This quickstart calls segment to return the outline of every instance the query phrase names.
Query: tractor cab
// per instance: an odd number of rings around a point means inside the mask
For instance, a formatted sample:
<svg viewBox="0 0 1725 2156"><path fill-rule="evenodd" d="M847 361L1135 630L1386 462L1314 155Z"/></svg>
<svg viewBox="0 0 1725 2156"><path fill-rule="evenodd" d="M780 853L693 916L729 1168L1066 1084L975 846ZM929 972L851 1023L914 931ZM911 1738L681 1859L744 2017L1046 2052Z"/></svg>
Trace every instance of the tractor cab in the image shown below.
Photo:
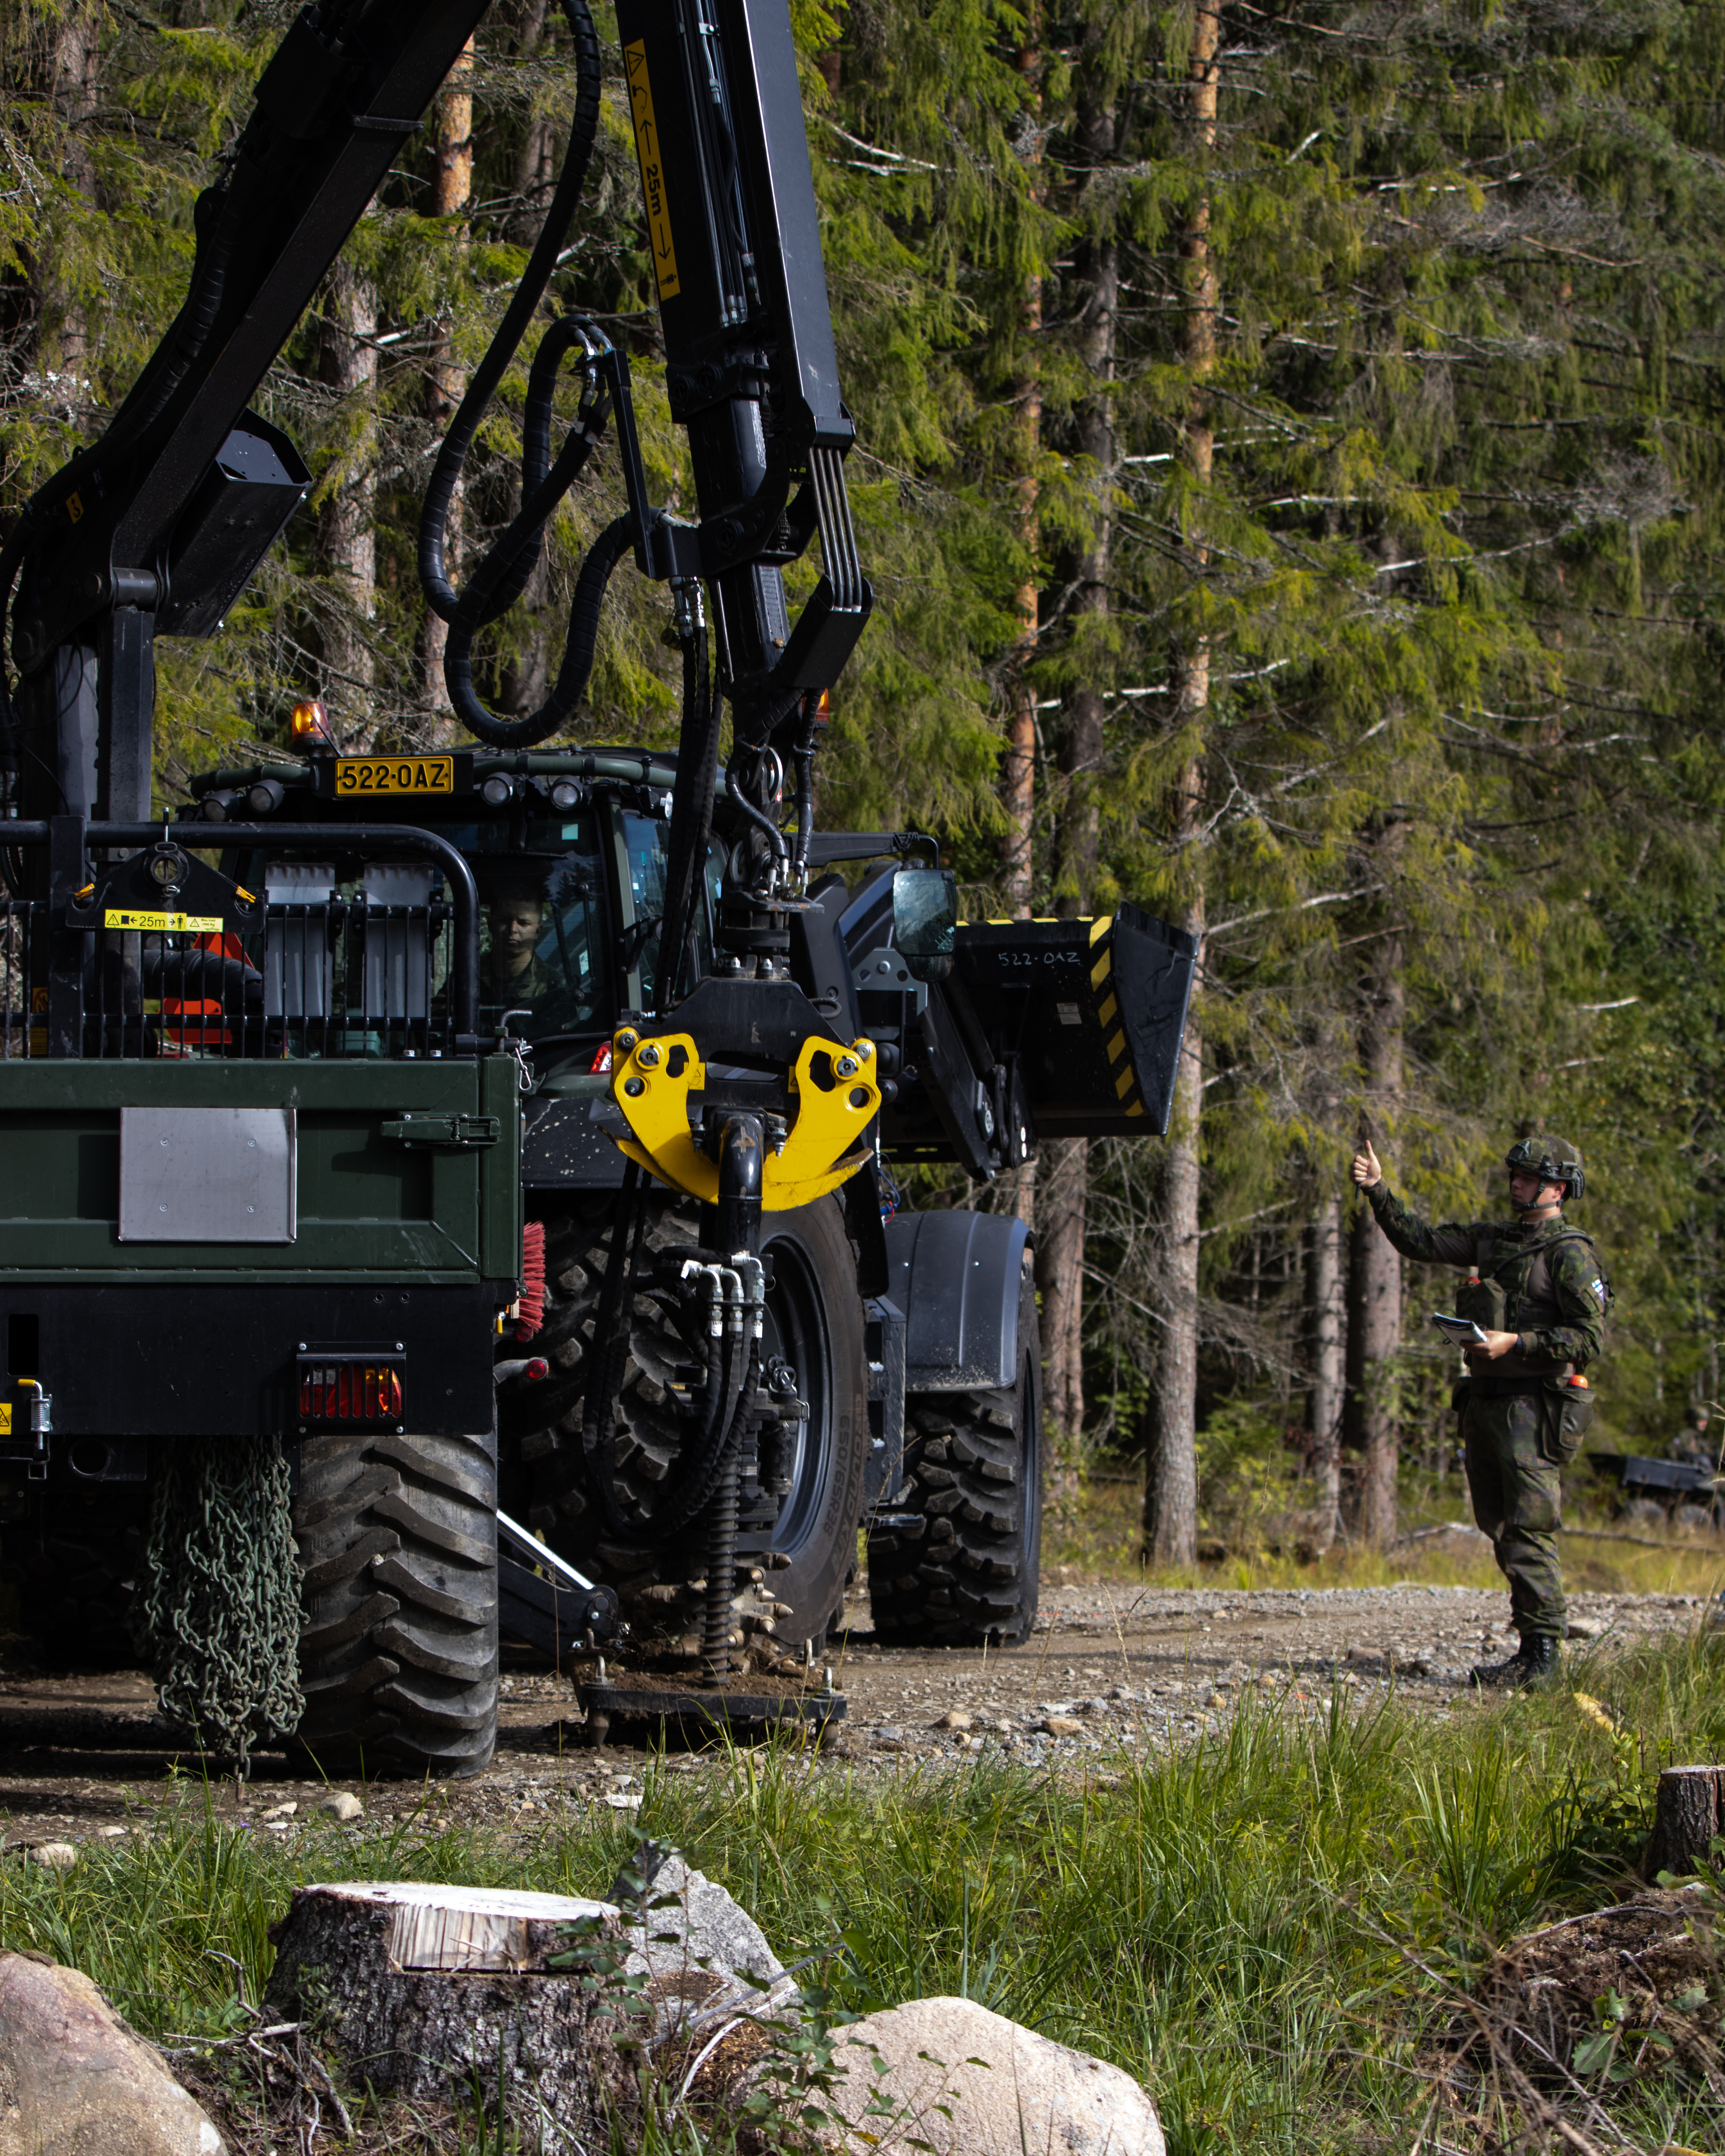
<svg viewBox="0 0 1725 2156"><path fill-rule="evenodd" d="M223 854L222 873L265 901L255 929L225 939L250 978L249 1013L270 1032L269 1052L308 1055L449 1052L451 896L437 860L396 851L382 860L366 834L390 825L434 833L471 866L480 901L479 1031L535 1044L540 1069L596 1066L622 1011L652 1008L656 993L673 760L640 751L611 749L515 756L463 751L429 755L347 757L316 747L301 760L220 770L194 778L181 831L187 844L208 844L218 834L183 826L244 821L249 841ZM702 971L708 969L721 855L715 848L696 928ZM162 1013L162 1030L197 1042L196 1016L182 1008ZM272 820L297 834L278 852L254 838ZM228 1042L208 1044L233 1048L234 1010L221 1011ZM299 834L316 824L328 840L309 846Z"/></svg>

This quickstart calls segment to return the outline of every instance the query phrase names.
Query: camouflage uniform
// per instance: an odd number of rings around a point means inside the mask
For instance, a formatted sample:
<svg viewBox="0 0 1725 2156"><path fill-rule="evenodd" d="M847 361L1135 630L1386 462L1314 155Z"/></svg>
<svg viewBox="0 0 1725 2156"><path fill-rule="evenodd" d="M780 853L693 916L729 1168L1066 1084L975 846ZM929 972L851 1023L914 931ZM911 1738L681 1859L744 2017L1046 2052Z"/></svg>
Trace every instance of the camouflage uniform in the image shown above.
<svg viewBox="0 0 1725 2156"><path fill-rule="evenodd" d="M1565 1611L1556 1530L1560 1525L1560 1469L1578 1450L1591 1407L1565 1398L1564 1380L1599 1356L1610 1291L1591 1241L1558 1217L1540 1223L1428 1224L1420 1219L1380 1181L1366 1192L1378 1221L1393 1246L1409 1259L1471 1268L1506 1290L1505 1330L1518 1332L1517 1347L1494 1362L1481 1361L1459 1386L1466 1473L1477 1525L1492 1538L1497 1562L1509 1582L1513 1620L1522 1640L1564 1637Z"/></svg>
<svg viewBox="0 0 1725 2156"><path fill-rule="evenodd" d="M480 998L482 1005L532 1009L556 993L557 983L548 968L535 953L523 970L506 978L495 969L495 954L488 951L481 963L480 976Z"/></svg>

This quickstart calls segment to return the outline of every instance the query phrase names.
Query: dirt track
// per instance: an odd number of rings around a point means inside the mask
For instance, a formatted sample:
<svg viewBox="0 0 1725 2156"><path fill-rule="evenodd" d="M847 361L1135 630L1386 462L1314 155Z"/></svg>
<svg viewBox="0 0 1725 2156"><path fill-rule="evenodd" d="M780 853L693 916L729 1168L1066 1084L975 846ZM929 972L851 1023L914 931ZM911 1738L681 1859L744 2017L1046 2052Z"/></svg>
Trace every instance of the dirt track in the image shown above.
<svg viewBox="0 0 1725 2156"><path fill-rule="evenodd" d="M855 1630L834 1648L832 1666L846 1706L819 1758L829 1771L899 1773L987 1751L1032 1767L1107 1771L1131 1757L1193 1740L1223 1726L1249 1689L1291 1697L1296 1710L1327 1708L1333 1682L1363 1705L1394 1684L1405 1699L1438 1715L1471 1711L1467 1666L1483 1655L1495 1660L1512 1649L1504 1596L1408 1584L1378 1589L1137 1591L1129 1587L1047 1585L1034 1640L1020 1649L901 1652L873 1644L865 1600L853 1612ZM149 1723L153 1694L139 1671L56 1676L33 1668L15 1642L0 1656L0 1831L10 1848L57 1839L75 1843L126 1826L160 1799L170 1776L170 1757ZM504 1724L496 1762L481 1778L443 1788L434 1796L452 1815L531 1827L566 1806L632 1810L649 1753L615 1741L598 1753L587 1747L569 1678L518 1668L506 1676ZM1572 1656L1594 1641L1694 1625L1702 1612L1695 1597L1580 1595L1572 1604ZM283 1756L259 1759L253 1783L237 1796L230 1782L211 1794L223 1815L259 1822L259 1830L295 1834L326 1785L303 1779ZM372 1819L401 1816L425 1799L418 1785L375 1783L360 1791ZM300 1806L291 1824L265 1828L264 1814L289 1799ZM674 1753L675 1771L697 1771L699 1755Z"/></svg>

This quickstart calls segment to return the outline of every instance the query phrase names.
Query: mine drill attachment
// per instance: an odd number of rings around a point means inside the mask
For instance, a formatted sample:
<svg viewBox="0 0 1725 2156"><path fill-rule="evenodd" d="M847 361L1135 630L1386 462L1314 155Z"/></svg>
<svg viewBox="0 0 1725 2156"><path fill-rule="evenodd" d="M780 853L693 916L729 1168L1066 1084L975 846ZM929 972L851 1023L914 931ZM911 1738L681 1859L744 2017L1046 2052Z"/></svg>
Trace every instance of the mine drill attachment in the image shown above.
<svg viewBox="0 0 1725 2156"><path fill-rule="evenodd" d="M686 1247L665 1253L644 1274L637 1249L622 1260L627 1302L645 1296L655 1302L682 1347L676 1368L667 1374L664 1413L679 1431L675 1465L647 1498L629 1504L619 1496L614 1379L597 1368L582 1435L591 1482L598 1495L612 1544L639 1548L644 1565L686 1533L699 1537L701 1587L687 1594L701 1608L701 1655L711 1675L727 1672L736 1615L739 1494L747 1471L763 1490L782 1497L789 1486L796 1425L809 1414L793 1370L780 1358L762 1353L768 1264L740 1248L727 1260L689 1255Z"/></svg>

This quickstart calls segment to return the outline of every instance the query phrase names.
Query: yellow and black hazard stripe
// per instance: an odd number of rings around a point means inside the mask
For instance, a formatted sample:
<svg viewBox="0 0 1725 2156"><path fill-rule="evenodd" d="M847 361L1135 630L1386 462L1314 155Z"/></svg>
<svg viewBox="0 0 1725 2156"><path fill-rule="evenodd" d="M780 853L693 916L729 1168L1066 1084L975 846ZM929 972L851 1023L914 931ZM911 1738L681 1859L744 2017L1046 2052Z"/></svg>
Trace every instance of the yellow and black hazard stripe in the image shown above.
<svg viewBox="0 0 1725 2156"><path fill-rule="evenodd" d="M1089 925L1090 946L1092 956L1090 984L1106 1042L1111 1075L1122 1113L1130 1117L1141 1117L1145 1113L1112 981L1111 934L1114 916L1094 918Z"/></svg>

